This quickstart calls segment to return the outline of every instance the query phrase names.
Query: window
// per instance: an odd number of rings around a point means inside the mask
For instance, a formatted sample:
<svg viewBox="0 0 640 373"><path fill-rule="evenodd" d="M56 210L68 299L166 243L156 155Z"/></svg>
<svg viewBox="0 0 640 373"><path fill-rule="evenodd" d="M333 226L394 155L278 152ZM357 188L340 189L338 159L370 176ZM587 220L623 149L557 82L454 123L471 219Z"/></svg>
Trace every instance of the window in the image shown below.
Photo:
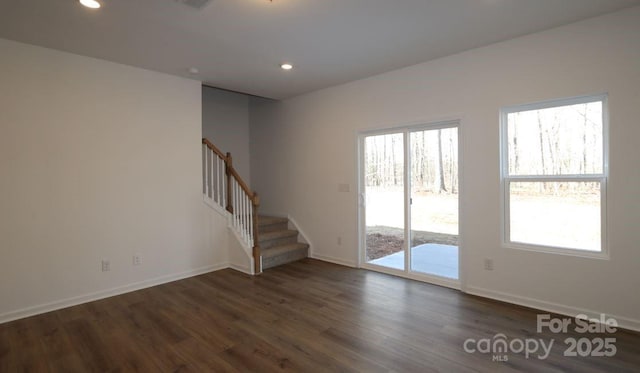
<svg viewBox="0 0 640 373"><path fill-rule="evenodd" d="M506 108L501 111L501 176L504 205L504 240L506 246L552 252L602 257L606 252L606 223L605 214L607 171L607 95L602 95L560 100Z"/></svg>

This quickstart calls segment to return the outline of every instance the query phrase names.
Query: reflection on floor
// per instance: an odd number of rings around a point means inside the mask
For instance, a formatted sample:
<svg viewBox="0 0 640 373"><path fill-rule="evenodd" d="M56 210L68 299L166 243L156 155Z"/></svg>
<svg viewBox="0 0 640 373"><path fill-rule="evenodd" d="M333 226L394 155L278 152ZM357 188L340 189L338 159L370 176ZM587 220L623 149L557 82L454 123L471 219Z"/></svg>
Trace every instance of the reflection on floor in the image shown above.
<svg viewBox="0 0 640 373"><path fill-rule="evenodd" d="M444 277L452 279L458 279L459 274L458 263L458 247L449 245L434 244L428 243L411 248L411 271ZM370 261L369 263L386 267L404 270L404 250L390 255Z"/></svg>

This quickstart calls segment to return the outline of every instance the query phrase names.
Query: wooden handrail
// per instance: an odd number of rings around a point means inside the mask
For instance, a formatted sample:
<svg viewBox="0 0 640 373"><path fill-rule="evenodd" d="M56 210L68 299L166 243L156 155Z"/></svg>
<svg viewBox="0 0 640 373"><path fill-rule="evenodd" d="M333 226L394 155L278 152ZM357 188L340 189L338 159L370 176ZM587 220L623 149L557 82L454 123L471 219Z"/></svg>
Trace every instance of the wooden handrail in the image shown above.
<svg viewBox="0 0 640 373"><path fill-rule="evenodd" d="M221 151L213 144L208 140L205 138L203 138L202 141L203 144L207 145L207 147L215 153L222 159L227 163L228 161L227 156Z"/></svg>
<svg viewBox="0 0 640 373"><path fill-rule="evenodd" d="M251 201L255 204L255 200L256 196L246 184L242 179L235 169L231 166L229 170L231 176L235 178L239 185L242 189L249 197Z"/></svg>
<svg viewBox="0 0 640 373"><path fill-rule="evenodd" d="M232 162L232 158L230 153L225 154L207 139L203 137L202 143L206 145L211 150L215 153L222 159L223 159L227 167L229 175L233 176L244 191L250 198L255 203L254 194L241 177L238 173L233 166Z"/></svg>
<svg viewBox="0 0 640 373"><path fill-rule="evenodd" d="M254 271L256 275L262 273L261 266L261 251L259 246L258 217L258 209L260 202L258 194L252 191L238 173L233 166L233 159L230 152L225 154L206 138L202 138L202 143L215 153L218 157L224 161L226 178L226 187L227 193L226 210L233 214L234 210L231 190L231 178L233 177L251 202L253 211L252 218L253 243L252 254L254 261Z"/></svg>

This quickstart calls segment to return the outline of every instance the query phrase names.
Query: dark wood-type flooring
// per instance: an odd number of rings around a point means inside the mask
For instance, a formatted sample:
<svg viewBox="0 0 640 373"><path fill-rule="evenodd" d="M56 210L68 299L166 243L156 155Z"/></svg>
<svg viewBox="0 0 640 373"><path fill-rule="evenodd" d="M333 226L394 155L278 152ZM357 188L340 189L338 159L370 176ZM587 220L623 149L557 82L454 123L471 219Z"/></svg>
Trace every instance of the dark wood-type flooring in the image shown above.
<svg viewBox="0 0 640 373"><path fill-rule="evenodd" d="M453 290L373 272L348 268L309 259L268 270L261 276L251 277L232 270L220 271L0 325L0 372L223 372L227 371L254 372L288 371L303 372L410 372L525 371L548 372L572 371L581 372L640 372L640 334L622 331L615 332L617 355L610 358L564 357L564 339L569 336L584 337L578 334L566 335L536 334L536 310L466 295ZM551 355L545 361L511 352L506 362L493 362L491 354L465 353L462 345L467 338L491 338L497 333L504 333L509 338L531 338L556 339Z"/></svg>

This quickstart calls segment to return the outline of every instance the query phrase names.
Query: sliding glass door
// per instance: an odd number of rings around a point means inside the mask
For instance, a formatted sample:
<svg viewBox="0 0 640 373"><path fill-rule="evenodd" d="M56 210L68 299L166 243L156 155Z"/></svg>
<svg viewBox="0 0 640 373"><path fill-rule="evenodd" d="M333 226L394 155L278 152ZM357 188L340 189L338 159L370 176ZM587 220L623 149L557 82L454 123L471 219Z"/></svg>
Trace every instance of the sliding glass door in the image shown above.
<svg viewBox="0 0 640 373"><path fill-rule="evenodd" d="M457 127L413 131L409 133L411 145L410 163L411 167L410 190L411 197L410 210L410 271L452 279L458 279L458 188L458 144Z"/></svg>
<svg viewBox="0 0 640 373"><path fill-rule="evenodd" d="M458 122L448 122L425 126L409 128L393 132L362 134L360 138L360 176L362 244L361 250L363 267L425 280L455 287L459 276L458 209Z"/></svg>
<svg viewBox="0 0 640 373"><path fill-rule="evenodd" d="M405 245L405 218L404 201L405 197L404 168L404 135L399 133L368 136L364 138L364 147L365 151L363 173L364 171L364 197L366 202L365 223L366 236L364 253L366 262L385 267L401 270L405 269L404 251Z"/></svg>

